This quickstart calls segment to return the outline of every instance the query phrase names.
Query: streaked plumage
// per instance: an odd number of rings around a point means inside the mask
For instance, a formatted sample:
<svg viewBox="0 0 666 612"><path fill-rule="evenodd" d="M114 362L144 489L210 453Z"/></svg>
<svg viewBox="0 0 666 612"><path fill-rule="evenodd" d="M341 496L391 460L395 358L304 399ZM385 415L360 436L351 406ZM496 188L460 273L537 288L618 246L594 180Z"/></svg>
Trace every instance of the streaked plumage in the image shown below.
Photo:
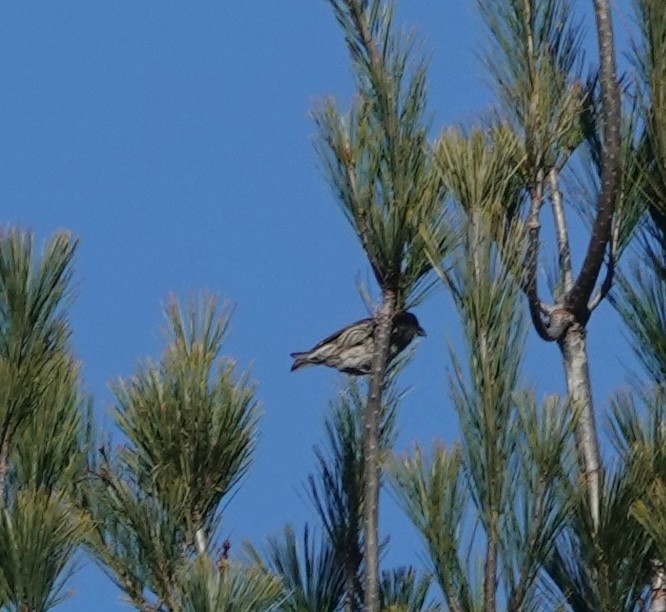
<svg viewBox="0 0 666 612"><path fill-rule="evenodd" d="M352 375L366 375L370 373L374 346L374 334L377 322L373 319L368 318L356 322L338 331L324 339L309 351L292 353L294 360L291 370L295 370L308 365L324 365ZM415 316L408 312L400 312L394 317L389 350L389 361L396 357L417 335L424 336L425 332L420 326Z"/></svg>

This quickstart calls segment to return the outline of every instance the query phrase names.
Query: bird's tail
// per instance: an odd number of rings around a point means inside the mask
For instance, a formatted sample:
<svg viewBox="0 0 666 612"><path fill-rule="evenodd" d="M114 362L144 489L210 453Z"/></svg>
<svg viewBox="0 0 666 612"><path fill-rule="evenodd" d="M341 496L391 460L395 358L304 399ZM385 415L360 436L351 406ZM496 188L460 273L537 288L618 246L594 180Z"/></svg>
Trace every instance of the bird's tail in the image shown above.
<svg viewBox="0 0 666 612"><path fill-rule="evenodd" d="M291 371L294 371L298 369L309 365L313 365L309 360L309 352L295 352L290 354L291 357L294 358L294 362L291 367Z"/></svg>

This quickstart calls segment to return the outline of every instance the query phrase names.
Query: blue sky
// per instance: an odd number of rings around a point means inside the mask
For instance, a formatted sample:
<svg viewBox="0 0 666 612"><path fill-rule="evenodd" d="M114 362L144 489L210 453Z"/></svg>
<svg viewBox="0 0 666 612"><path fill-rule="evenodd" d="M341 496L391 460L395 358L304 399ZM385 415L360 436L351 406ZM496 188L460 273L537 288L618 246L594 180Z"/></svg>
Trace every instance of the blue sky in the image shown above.
<svg viewBox="0 0 666 612"><path fill-rule="evenodd" d="M313 147L314 126L308 112L326 94L347 103L352 91L352 78L342 36L324 0L183 2L86 1L4 3L0 28L0 200L3 220L33 230L40 242L60 228L70 229L81 241L76 264L77 298L72 310L75 346L100 424L110 427L108 381L131 374L140 358L158 355L164 344L162 306L170 293L186 299L205 289L236 304L225 351L253 372L262 406L261 437L254 466L224 513L222 528L237 555L244 539L259 544L289 521L299 525L315 516L302 494L302 483L313 465L312 446L323 439L323 415L340 382L334 371L316 368L290 375L290 351L306 349L330 332L367 314L356 290L356 275L368 275L365 261L320 172ZM453 122L471 124L494 100L476 51L484 36L471 0L402 0L398 19L416 27L432 57L429 83L434 132ZM456 418L447 393L448 343L460 346L460 326L445 294L439 291L417 313L427 333L403 379L412 389L400 412L397 451L404 452L417 441L427 448L437 438L451 443L457 436ZM625 383L624 363L631 363L618 320L608 305L602 305L589 326L591 368L598 408L603 411L610 393ZM58 609L70 611L122 610L118 592L100 571L86 561L70 585L75 596ZM531 335L524 377L541 395L565 390L558 353ZM382 510L382 534L392 537L386 565L417 561L420 542L388 495ZM622 38L630 20L625 16L615 22Z"/></svg>

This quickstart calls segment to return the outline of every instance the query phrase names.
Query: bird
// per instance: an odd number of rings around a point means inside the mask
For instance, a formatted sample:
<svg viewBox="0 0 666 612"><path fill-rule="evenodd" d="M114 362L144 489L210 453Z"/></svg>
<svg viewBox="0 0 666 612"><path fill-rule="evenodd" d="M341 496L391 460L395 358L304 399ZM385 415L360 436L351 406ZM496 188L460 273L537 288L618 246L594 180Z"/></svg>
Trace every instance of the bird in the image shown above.
<svg viewBox="0 0 666 612"><path fill-rule="evenodd" d="M353 323L327 337L308 351L290 353L294 360L291 371L310 365L323 365L333 368L350 375L361 376L370 374L374 349L374 337L377 321L372 318L366 318ZM394 316L389 347L389 362L405 349L416 336L427 336L413 313L405 311L400 311Z"/></svg>

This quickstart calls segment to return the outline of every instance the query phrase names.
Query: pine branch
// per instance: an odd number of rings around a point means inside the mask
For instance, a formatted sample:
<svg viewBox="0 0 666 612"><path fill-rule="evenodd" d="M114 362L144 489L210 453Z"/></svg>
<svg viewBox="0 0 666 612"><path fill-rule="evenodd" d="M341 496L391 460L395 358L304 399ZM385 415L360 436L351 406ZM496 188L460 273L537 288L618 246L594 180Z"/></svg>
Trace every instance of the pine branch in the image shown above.
<svg viewBox="0 0 666 612"><path fill-rule="evenodd" d="M331 612L338 610L343 596L344 580L343 569L340 563L332 542L325 536L319 540L315 538L316 532L306 524L303 530L302 538L298 539L292 525L286 524L280 538L270 537L262 553L248 545L246 548L252 561L280 579L286 595L280 609L286 612L297 612L304 610ZM355 606L354 589L349 592L351 603Z"/></svg>
<svg viewBox="0 0 666 612"><path fill-rule="evenodd" d="M461 453L458 447L447 450L441 446L436 448L430 461L424 460L422 450L417 446L411 456L395 463L392 472L394 490L408 515L421 535L427 548L429 561L449 608L454 612L478 609L473 593L471 576L464 565L460 537L468 509L469 490L463 479Z"/></svg>
<svg viewBox="0 0 666 612"><path fill-rule="evenodd" d="M88 543L97 560L131 598L143 597L144 589L151 591L170 609L180 609L178 602L183 587L180 577L189 567L194 556L212 570L211 541L206 541L217 525L220 505L247 471L254 450L257 418L253 384L249 384L247 375L236 376L234 362L220 355L229 314L218 312L215 300L205 299L198 305L192 302L184 312L173 299L166 308L170 341L160 361L143 363L136 375L115 385L117 422L127 439L127 445L121 448L113 465L104 451L102 468L97 470L91 458L91 472L100 476L100 481L92 480L85 490L86 509L98 527Z"/></svg>
<svg viewBox="0 0 666 612"><path fill-rule="evenodd" d="M423 117L425 106L425 71L423 62L410 63L410 43L404 48L392 28L393 3L380 0L329 0L335 15L343 29L357 78L358 94L348 120L343 119L331 103L314 115L320 131L320 152L344 211L361 242L380 289L383 301L376 318L373 358L364 423L364 481L366 489L364 496L366 596L366 608L372 612L379 610L379 542L377 532L380 479L379 434L389 346L393 318L396 313L423 298L432 267L422 235L427 235L441 258L453 240L442 213L443 186L431 160Z"/></svg>

